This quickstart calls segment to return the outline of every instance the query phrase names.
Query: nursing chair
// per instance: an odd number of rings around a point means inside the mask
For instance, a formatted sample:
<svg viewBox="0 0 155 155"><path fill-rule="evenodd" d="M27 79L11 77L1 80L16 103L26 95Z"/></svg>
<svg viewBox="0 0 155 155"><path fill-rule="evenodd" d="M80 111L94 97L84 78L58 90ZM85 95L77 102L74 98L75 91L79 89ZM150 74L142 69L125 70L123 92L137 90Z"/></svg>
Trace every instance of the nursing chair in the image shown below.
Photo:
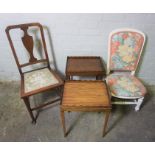
<svg viewBox="0 0 155 155"><path fill-rule="evenodd" d="M144 45L145 41L145 37L144 33L134 29L120 29L114 31L110 33L109 38L108 54L107 75L106 81L110 90L112 99L112 104L124 104L122 105L131 104L135 104L135 111L138 111L144 99L144 97L146 93L146 89L140 80L135 76L135 72L137 68Z"/></svg>
<svg viewBox="0 0 155 155"><path fill-rule="evenodd" d="M22 100L23 99L29 113L33 122L35 123L36 122L36 118L33 113L33 111L41 108L52 103L60 100L61 96L61 89L59 89L63 86L63 82L56 72L50 67L49 59L46 46L43 29L42 25L39 23L27 23L29 24L24 24L8 26L6 29L6 33L16 62L20 75L21 79L21 87L20 92ZM46 103L42 104L38 106L31 107L29 97L36 94L47 91L52 89L57 90L60 97L53 100L53 101ZM34 37L33 37L27 33L30 28L37 29L40 34L41 42L43 47L42 54L40 54L44 57L38 58L37 58L36 54L40 53L36 50L34 54L34 45L36 45L34 41L35 41ZM15 48L15 42L19 41L17 42L22 41L22 45L25 51L26 50L27 50L28 62L24 63L21 63L22 60L19 61L19 55L16 49ZM16 30L23 31L23 36L18 40L12 40L11 34L10 30ZM24 71L24 67L29 67L28 71ZM37 65L34 67L32 66ZM20 47L19 44L18 47ZM24 54L23 52L22 55Z"/></svg>

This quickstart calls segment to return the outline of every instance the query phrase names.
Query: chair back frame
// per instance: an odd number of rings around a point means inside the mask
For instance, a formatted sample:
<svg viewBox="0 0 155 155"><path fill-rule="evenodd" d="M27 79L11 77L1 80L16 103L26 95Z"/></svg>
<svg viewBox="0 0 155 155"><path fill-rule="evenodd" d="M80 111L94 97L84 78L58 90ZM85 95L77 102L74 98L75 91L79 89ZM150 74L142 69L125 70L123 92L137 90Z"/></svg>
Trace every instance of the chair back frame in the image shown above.
<svg viewBox="0 0 155 155"><path fill-rule="evenodd" d="M8 26L5 31L6 31L7 37L9 41L9 43L11 47L15 60L20 74L22 76L23 73L21 68L31 65L39 63L43 63L45 62L47 63L47 67L50 68L49 58L48 56L46 44L43 30L43 26L39 23L27 23L29 24L24 24L14 25ZM24 46L27 50L29 54L30 58L28 63L20 64L18 58L17 54L16 53L15 47L14 47L12 39L11 40L10 30L14 30L12 29L20 29L24 32L24 36L20 39L22 39L22 42ZM38 59L34 57L33 52L33 46L34 44L33 37L28 34L27 31L29 27L33 27L35 26L39 27L42 41L43 46L43 50L45 54L45 59L36 60Z"/></svg>
<svg viewBox="0 0 155 155"><path fill-rule="evenodd" d="M140 50L138 60L135 68L132 72L131 70L131 75L134 75L137 68L138 64L140 60L140 58L142 53L146 38L144 33L138 30L129 28L120 28L122 29L117 29L111 32L109 36L108 43L108 55L107 70L107 75L109 75L111 71L110 65L110 61L111 49L111 38L114 33L127 31L128 32L135 32L140 34L141 36L142 34L143 40L142 46ZM118 72L116 71L122 72L126 72L126 70L112 70L114 71Z"/></svg>

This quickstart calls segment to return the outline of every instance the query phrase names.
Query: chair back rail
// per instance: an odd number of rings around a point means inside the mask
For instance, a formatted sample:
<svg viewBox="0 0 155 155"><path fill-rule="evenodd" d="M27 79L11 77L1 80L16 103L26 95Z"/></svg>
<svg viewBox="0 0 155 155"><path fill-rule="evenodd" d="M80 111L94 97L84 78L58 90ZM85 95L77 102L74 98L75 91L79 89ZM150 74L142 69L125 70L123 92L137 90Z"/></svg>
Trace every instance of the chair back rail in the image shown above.
<svg viewBox="0 0 155 155"><path fill-rule="evenodd" d="M29 24L24 24L14 25L8 26L5 31L6 31L7 37L9 41L14 57L19 70L20 74L22 74L22 70L21 68L31 65L39 63L44 63L46 62L48 67L50 67L48 53L47 54L47 49L46 45L45 40L43 29L43 26L39 23L27 23ZM21 29L24 33L24 35L21 39L22 42L28 53L30 57L29 58L29 62L22 64L20 64L18 58L13 42L11 38L10 31L10 30L14 30L12 29ZM27 31L28 31L29 27L33 27L35 26L39 27L40 32L44 51L45 55L45 56L44 60L43 58L39 60L34 56L33 52L34 42L33 37L29 35Z"/></svg>

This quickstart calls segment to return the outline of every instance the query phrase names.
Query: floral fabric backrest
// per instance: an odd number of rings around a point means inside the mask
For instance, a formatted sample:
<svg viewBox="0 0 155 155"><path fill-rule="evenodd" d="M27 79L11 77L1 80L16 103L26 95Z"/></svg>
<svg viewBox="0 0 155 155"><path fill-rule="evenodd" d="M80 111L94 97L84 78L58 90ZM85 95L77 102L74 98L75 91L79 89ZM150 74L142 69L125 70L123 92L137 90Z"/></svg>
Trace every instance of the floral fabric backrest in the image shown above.
<svg viewBox="0 0 155 155"><path fill-rule="evenodd" d="M110 35L110 43L109 48L110 52L109 67L110 70L121 70L134 71L136 68L137 67L141 52L144 44L145 38L144 34L140 32L128 30L123 30L115 32Z"/></svg>

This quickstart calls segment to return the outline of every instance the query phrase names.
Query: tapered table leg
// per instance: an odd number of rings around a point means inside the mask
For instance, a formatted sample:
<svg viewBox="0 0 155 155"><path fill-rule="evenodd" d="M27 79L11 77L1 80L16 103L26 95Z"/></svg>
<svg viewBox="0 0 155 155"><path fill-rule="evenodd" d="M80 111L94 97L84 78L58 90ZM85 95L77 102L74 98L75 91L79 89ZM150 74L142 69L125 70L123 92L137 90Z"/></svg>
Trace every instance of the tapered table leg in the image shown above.
<svg viewBox="0 0 155 155"><path fill-rule="evenodd" d="M106 115L105 113L105 118L103 130L103 135L102 135L103 137L106 133L106 130L107 126L110 113L110 110L107 110L105 111Z"/></svg>
<svg viewBox="0 0 155 155"><path fill-rule="evenodd" d="M99 76L96 76L96 80L99 80Z"/></svg>
<svg viewBox="0 0 155 155"><path fill-rule="evenodd" d="M66 80L70 80L70 76L68 75L66 75Z"/></svg>
<svg viewBox="0 0 155 155"><path fill-rule="evenodd" d="M73 76L70 76L70 80L73 80Z"/></svg>
<svg viewBox="0 0 155 155"><path fill-rule="evenodd" d="M61 110L61 119L64 133L64 137L66 137L67 136L65 123L65 117L64 112L65 111Z"/></svg>

